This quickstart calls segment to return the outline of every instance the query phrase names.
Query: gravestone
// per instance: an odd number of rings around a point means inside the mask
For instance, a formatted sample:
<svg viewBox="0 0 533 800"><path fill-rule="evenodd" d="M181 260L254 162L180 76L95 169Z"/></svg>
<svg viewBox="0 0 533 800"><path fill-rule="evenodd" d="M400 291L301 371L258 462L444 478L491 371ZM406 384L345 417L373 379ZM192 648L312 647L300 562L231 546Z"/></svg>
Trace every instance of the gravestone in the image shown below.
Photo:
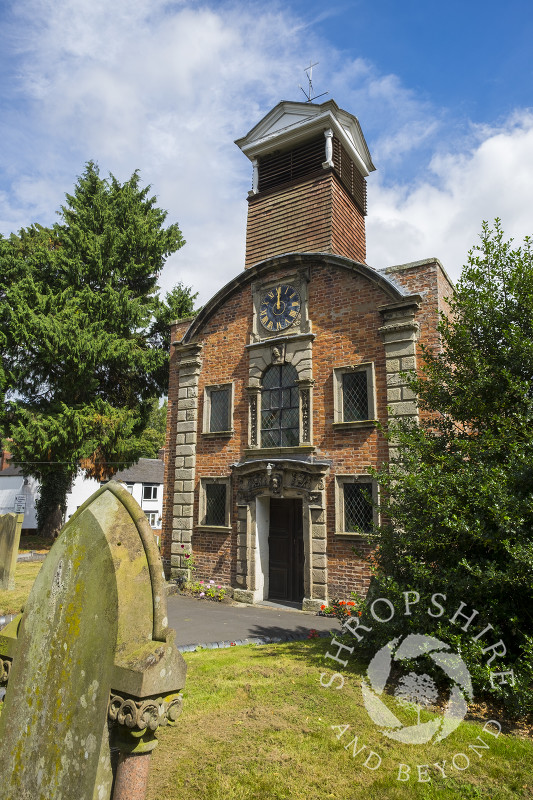
<svg viewBox="0 0 533 800"><path fill-rule="evenodd" d="M4 589L11 590L15 588L15 572L22 525L24 514L9 513L4 515L0 515L0 589Z"/></svg>
<svg viewBox="0 0 533 800"><path fill-rule="evenodd" d="M165 585L159 553L144 513L124 487L111 481L90 498L65 525L39 572L23 614L0 632L0 673L8 686L0 718L0 800L106 800L135 799L144 797L150 754L156 743L155 732L159 726L175 723L180 710L186 667L174 644L174 632L167 628Z"/></svg>

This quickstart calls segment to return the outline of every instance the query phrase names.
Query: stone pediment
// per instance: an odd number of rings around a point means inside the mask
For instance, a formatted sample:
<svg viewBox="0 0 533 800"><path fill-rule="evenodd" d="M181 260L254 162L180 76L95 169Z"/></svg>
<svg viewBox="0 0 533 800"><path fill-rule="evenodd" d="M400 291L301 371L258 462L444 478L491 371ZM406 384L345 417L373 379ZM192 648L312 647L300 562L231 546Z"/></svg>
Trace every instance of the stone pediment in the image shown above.
<svg viewBox="0 0 533 800"><path fill-rule="evenodd" d="M304 497L309 504L321 507L323 503L323 491L325 487L325 478L329 471L330 466L329 462L315 461L311 462L287 458L267 458L238 463L231 466L236 479L238 502L248 502L258 496L267 495L280 498L297 496Z"/></svg>
<svg viewBox="0 0 533 800"><path fill-rule="evenodd" d="M375 170L367 145L357 118L339 108L333 99L319 105L308 103L282 101L245 135L234 143L252 160L275 150L289 149L316 133L332 128L364 176Z"/></svg>

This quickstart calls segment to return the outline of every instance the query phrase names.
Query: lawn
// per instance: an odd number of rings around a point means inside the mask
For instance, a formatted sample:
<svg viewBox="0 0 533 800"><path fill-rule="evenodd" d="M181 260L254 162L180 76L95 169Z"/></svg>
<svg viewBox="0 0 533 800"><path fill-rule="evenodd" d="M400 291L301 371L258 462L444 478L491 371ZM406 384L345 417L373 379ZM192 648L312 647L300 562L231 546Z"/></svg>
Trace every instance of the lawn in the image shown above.
<svg viewBox="0 0 533 800"><path fill-rule="evenodd" d="M37 562L17 562L15 576L15 590L0 590L0 616L8 614L19 613L26 602L35 579L42 565L41 561ZM21 553L32 551L46 554L50 549L54 540L32 535L21 536L19 549Z"/></svg>
<svg viewBox="0 0 533 800"><path fill-rule="evenodd" d="M416 798L447 800L453 798L533 798L533 740L504 732L497 738L482 730L485 721L464 721L455 732L439 744L403 745L382 736L363 708L357 670L343 669L348 681L341 690L320 687L320 674L326 672L329 680L331 662L324 661L328 640L313 640L280 645L240 647L186 654L188 673L183 714L177 727L161 729L152 761L148 800L188 800L192 797L227 800L332 800ZM371 771L376 759L363 766L371 749L382 757L381 766ZM480 735L489 748L474 751L469 747ZM339 740L330 726L351 725ZM404 778L408 770L399 764L410 766L410 781L397 780L400 769ZM356 751L363 745L367 747L357 755L353 755L355 734L359 737ZM466 759L459 754L468 754L470 764L465 769Z"/></svg>
<svg viewBox="0 0 533 800"><path fill-rule="evenodd" d="M159 731L160 744L154 752L147 800L188 800L195 796L217 800L390 800L416 797L425 800L529 798L533 800L533 741L504 724L504 732L497 738L482 730L487 719L464 721L453 734L437 745L402 745L384 737L368 716L361 697L360 674L351 662L342 670L347 681L341 690L320 686L320 674L326 684L332 674L332 661L323 659L329 645L327 638L287 644L196 651L185 655L188 666L184 710L177 726ZM19 612L43 562L17 563L16 588L12 592L0 591L0 614ZM383 759L377 770L368 768L376 764L375 756L364 766L371 750ZM489 747L472 751L471 744L479 744L478 735ZM423 711L422 721L432 718L430 712ZM341 737L335 738L346 724L350 726ZM504 722L496 713L491 716Z"/></svg>
<svg viewBox="0 0 533 800"><path fill-rule="evenodd" d="M16 566L15 577L15 588L12 590L0 590L0 615L19 613L26 602L32 586L43 562L18 562Z"/></svg>

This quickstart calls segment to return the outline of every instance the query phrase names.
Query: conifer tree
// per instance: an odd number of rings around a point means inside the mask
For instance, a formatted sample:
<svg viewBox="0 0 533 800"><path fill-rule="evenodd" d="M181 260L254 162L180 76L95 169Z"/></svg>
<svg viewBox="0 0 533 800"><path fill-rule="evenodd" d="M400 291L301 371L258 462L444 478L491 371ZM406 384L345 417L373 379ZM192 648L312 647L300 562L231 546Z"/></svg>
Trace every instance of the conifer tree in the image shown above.
<svg viewBox="0 0 533 800"><path fill-rule="evenodd" d="M185 244L177 224L164 227L166 213L156 206L156 198L149 195L150 187L141 187L137 171L123 185L114 177L100 178L98 167L90 161L59 213L60 221L50 228L34 225L0 242L0 310L4 340L2 379L6 398L3 408L4 434L10 438L9 448L25 474L39 478L41 487L37 511L40 532L50 535L60 527L67 491L81 461L88 475L101 479L110 477L116 470L134 463L142 453L141 437L156 397L163 395L167 388L169 335L163 322L169 314L168 306L159 299L157 279L167 257ZM192 311L194 298L189 289L178 288L185 310Z"/></svg>

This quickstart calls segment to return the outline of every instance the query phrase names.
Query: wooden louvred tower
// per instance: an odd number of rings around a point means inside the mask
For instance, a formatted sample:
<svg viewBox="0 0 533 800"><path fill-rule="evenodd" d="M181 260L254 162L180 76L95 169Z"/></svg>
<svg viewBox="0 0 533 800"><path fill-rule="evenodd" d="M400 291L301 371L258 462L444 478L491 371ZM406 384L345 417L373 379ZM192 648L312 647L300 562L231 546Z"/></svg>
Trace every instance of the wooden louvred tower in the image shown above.
<svg viewBox="0 0 533 800"><path fill-rule="evenodd" d="M249 194L245 268L268 258L290 252L326 252L344 256L364 264L366 256L365 222L366 208L366 176L375 169L358 121L354 116L340 109L333 100L318 104L282 101L272 110L244 137L235 142L252 162L254 168L252 189Z"/></svg>

